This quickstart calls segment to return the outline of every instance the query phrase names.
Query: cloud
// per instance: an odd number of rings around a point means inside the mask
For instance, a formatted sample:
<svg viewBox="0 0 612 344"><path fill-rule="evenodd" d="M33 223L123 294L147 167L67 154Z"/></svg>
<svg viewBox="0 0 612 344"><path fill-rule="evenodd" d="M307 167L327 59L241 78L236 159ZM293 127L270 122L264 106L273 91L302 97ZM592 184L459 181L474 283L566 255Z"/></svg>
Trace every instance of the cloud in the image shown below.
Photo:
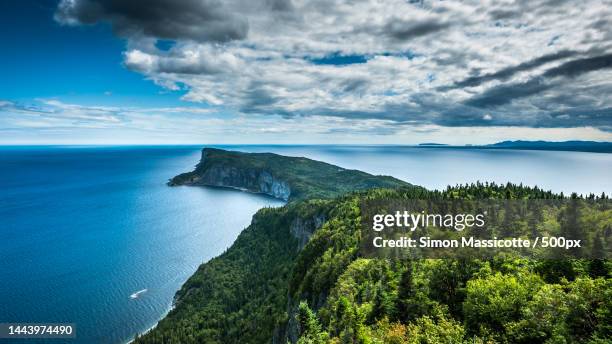
<svg viewBox="0 0 612 344"><path fill-rule="evenodd" d="M507 104L516 99L527 97L537 94L551 88L551 84L546 83L544 79L540 78L535 78L525 82L506 85L502 85L491 88L482 94L475 97L465 102L466 105L481 108L490 108Z"/></svg>
<svg viewBox="0 0 612 344"><path fill-rule="evenodd" d="M186 39L201 42L224 42L232 40L246 38L248 31L248 23L246 19L234 13L223 6L223 2L218 0L184 0L178 1L164 0L133 1L117 0L63 0L59 3L55 16L56 20L61 23L70 25L85 24L93 24L106 21L110 22L116 32L125 37L141 36L175 40Z"/></svg>
<svg viewBox="0 0 612 344"><path fill-rule="evenodd" d="M190 107L147 107L143 108L132 107L95 106L66 103L56 99L38 99L31 103L19 103L4 101L0 101L0 114L13 116L17 124L38 127L92 127L101 128L130 126L135 117L148 116L191 116L198 117L214 115L217 111L212 108Z"/></svg>
<svg viewBox="0 0 612 344"><path fill-rule="evenodd" d="M237 69L241 63L234 55L224 52L217 52L214 48L206 46L197 46L190 49L177 51L172 54L167 56L148 53L137 49L126 52L125 57L125 65L132 70L150 74L164 73L169 74L215 74Z"/></svg>
<svg viewBox="0 0 612 344"><path fill-rule="evenodd" d="M471 87L478 86L488 81L497 80L503 81L507 80L520 72L530 70L560 59L564 59L576 55L578 52L565 50L541 56L529 61L527 61L515 66L511 66L492 73L479 76L474 76L458 82L453 85L454 88Z"/></svg>
<svg viewBox="0 0 612 344"><path fill-rule="evenodd" d="M8 135L0 135L0 143L7 144L25 143L92 144L124 143L128 144L163 143L186 143L201 144L205 142L228 143L251 143L264 141L271 143L328 143L331 135L337 143L361 143L414 144L422 142L437 142L454 144L475 143L488 143L516 138L565 140L570 139L612 140L612 128L597 129L592 127L562 128L553 129L506 126L490 126L482 129L466 126L447 126L389 119L370 118L366 116L350 117L313 115L305 116L288 116L265 114L227 114L216 108L205 108L189 106L179 107L117 107L82 105L63 102L57 99L40 99L28 104L14 102L0 106L0 131ZM559 120L572 122L572 118L586 115L577 113L568 116L559 114ZM604 117L612 114L608 108L605 112L587 115Z"/></svg>
<svg viewBox="0 0 612 344"><path fill-rule="evenodd" d="M561 76L568 77L576 77L586 73L609 68L612 68L612 54L606 54L606 55L590 57L586 58L569 61L557 67L547 70L543 75L543 77L557 77Z"/></svg>
<svg viewBox="0 0 612 344"><path fill-rule="evenodd" d="M258 116L279 116L284 119L317 117L336 118L351 121L388 121L401 126L510 126L559 128L593 126L606 130L612 126L612 120L607 109L612 108L612 69L610 65L612 49L612 26L608 25L612 10L607 1L591 0L580 2L542 0L495 2L375 0L346 1L256 0L151 1L144 4L137 1L63 0L58 7L55 18L61 23L75 25L109 22L120 36L127 38L124 65L169 90L185 90L183 100L206 107L213 106L248 119ZM158 48L158 40L173 40L165 49Z"/></svg>
<svg viewBox="0 0 612 344"><path fill-rule="evenodd" d="M385 24L383 31L383 33L395 40L402 41L410 40L415 38L420 37L440 31L449 27L450 23L445 23L437 22L434 20L413 22L400 20L396 19L392 19Z"/></svg>
<svg viewBox="0 0 612 344"><path fill-rule="evenodd" d="M575 78L587 73L597 71L604 69L612 69L612 54L578 59L566 62L556 67L547 70L542 74L527 81L520 83L509 84L492 87L482 94L475 97L467 101L466 105L483 108L488 108L503 105L511 102L517 99L532 96L553 88L561 88L563 83L569 83L569 80L551 81L551 79L562 77L563 78Z"/></svg>

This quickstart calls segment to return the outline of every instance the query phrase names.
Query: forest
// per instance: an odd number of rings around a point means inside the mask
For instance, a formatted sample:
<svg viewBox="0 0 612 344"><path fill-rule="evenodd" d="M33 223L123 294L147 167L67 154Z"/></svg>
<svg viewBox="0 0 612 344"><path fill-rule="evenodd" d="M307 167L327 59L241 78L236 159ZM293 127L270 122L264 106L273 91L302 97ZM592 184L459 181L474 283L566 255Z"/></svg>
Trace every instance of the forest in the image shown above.
<svg viewBox="0 0 612 344"><path fill-rule="evenodd" d="M136 343L466 343L609 343L612 339L612 264L609 258L612 229L612 210L607 196L558 194L532 187L510 184L475 183L450 187L442 191L431 191L410 185L337 194L326 198L310 198L293 201L283 207L261 209L231 247L221 255L202 265L176 295L175 308L151 331L135 339ZM524 217L513 215L522 224L518 231L526 234L533 228L552 234L570 233L575 228L588 228L588 249L600 258L535 259L512 253L502 253L482 258L464 257L440 259L405 257L371 257L362 252L364 201L385 201L398 199L444 200L565 200ZM295 233L308 233L309 239L305 245L300 244ZM499 231L504 229L503 217L499 217Z"/></svg>

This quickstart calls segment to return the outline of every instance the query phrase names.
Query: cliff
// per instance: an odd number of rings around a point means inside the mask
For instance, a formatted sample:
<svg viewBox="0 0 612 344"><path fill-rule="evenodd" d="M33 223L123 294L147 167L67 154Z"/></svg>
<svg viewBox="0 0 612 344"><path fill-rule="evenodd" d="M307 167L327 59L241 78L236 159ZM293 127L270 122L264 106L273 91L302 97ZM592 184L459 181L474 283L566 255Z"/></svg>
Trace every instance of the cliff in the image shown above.
<svg viewBox="0 0 612 344"><path fill-rule="evenodd" d="M394 178L386 176L375 176L361 171L345 169L334 165L301 157L290 157L269 153L247 153L210 148L204 148L202 154L201 161L192 172L180 174L169 181L170 186L184 185L226 187L239 189L250 192L266 194L286 201L310 198L319 198L328 199L347 192L376 188L408 186L409 184Z"/></svg>

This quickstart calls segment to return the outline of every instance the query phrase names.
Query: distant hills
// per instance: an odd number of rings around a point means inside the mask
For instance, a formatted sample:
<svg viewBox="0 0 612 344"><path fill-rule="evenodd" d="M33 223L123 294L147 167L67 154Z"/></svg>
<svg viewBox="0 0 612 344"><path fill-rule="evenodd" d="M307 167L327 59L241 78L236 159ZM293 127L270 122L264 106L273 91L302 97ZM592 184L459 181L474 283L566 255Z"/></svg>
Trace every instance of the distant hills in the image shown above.
<svg viewBox="0 0 612 344"><path fill-rule="evenodd" d="M449 146L448 144L434 143L420 143L419 146Z"/></svg>
<svg viewBox="0 0 612 344"><path fill-rule="evenodd" d="M448 148L493 149L508 149L531 150L565 151L597 152L598 153L612 153L612 142L582 141L571 141L555 142L538 140L540 141L529 141L517 140L515 141L504 141L487 145L475 145L455 146L436 143L423 143L418 145L419 147L430 148Z"/></svg>
<svg viewBox="0 0 612 344"><path fill-rule="evenodd" d="M514 149L541 150L550 150L573 151L596 152L608 153L612 152L612 142L581 141L565 141L561 142L539 141L524 141L518 140L516 141L505 141L485 146L489 148Z"/></svg>

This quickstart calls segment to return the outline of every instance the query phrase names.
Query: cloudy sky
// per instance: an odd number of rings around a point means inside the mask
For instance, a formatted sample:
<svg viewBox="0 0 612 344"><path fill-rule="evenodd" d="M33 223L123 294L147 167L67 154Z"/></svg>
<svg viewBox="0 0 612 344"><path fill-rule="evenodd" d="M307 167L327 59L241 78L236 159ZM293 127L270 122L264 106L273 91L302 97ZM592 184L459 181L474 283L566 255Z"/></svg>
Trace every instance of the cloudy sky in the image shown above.
<svg viewBox="0 0 612 344"><path fill-rule="evenodd" d="M564 1L542 0L496 1L362 0L343 1L259 0L151 0L145 1L93 0L29 1L3 2L0 15L3 52L0 62L0 143L417 143L421 142L464 143L487 143L508 139L537 139L558 140L579 139L612 141L612 0Z"/></svg>

